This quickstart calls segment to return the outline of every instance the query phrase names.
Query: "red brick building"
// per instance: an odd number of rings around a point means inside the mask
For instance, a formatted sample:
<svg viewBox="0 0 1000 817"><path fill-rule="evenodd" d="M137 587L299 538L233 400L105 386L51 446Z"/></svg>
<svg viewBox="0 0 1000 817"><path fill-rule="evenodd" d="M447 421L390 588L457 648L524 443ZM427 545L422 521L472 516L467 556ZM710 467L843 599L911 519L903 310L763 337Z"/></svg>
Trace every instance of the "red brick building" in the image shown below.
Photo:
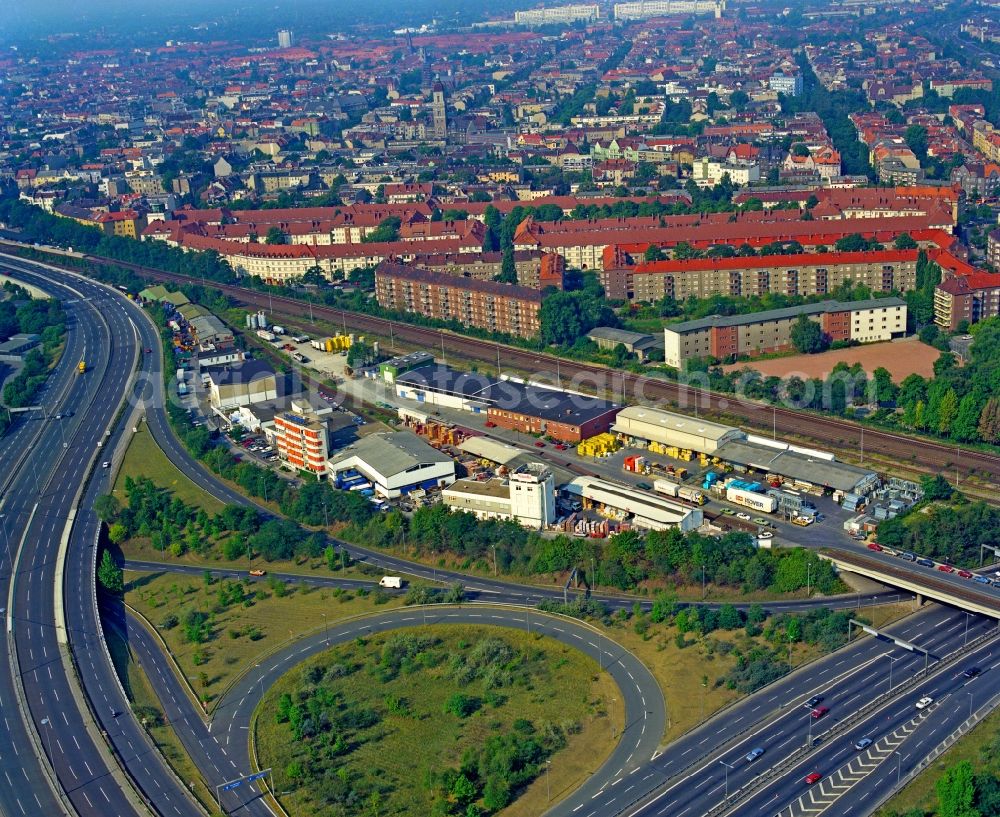
<svg viewBox="0 0 1000 817"><path fill-rule="evenodd" d="M540 333L539 312L543 296L539 290L521 286L457 276L387 261L377 265L375 276L376 297L380 306L387 309L424 315L441 320L453 320L463 325L524 337L534 337Z"/></svg>
<svg viewBox="0 0 1000 817"><path fill-rule="evenodd" d="M977 271L969 274L949 277L935 288L934 302L935 320L936 324L950 331L956 331L958 325L964 321L971 324L1000 314L1000 274L995 274Z"/></svg>

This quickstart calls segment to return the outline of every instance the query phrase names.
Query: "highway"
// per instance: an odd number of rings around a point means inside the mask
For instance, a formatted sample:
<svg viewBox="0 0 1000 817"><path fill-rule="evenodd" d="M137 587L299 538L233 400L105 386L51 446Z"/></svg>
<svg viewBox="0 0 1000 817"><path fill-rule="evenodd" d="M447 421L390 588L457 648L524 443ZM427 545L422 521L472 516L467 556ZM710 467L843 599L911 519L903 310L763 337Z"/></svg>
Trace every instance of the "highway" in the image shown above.
<svg viewBox="0 0 1000 817"><path fill-rule="evenodd" d="M89 287L107 324L107 362L87 375L106 370L117 385L95 389L85 413L80 402L66 450L56 440L53 420L29 452L28 462L40 479L43 500L29 524L34 489L20 472L4 499L3 512L19 513L11 521L23 533L13 609L26 611L15 618L15 637L29 659L24 685L34 721L49 739L58 775L79 814L128 814L141 813L111 777L114 768L98 769L102 755L72 704L72 683L54 657L59 654L52 619L53 558L76 486L82 484L87 452L93 453L129 376L130 366L124 362L131 325L125 314L138 315L137 308L89 283ZM642 707L642 721L630 715L626 732L610 763L591 777L586 802L573 796L551 813L593 817L620 813L647 794L658 798L648 805L637 804L643 814L703 813L724 798L725 769L713 755L737 764L728 773L730 790L741 785L738 759L750 740L764 743L765 755L754 764L752 777L782 758L807 726L801 704L810 694L825 694L832 713L816 724L816 737L835 727L843 711L859 704L886 672L878 664L891 664L896 678L917 672L923 659L869 637L801 669L728 708L670 746L670 750L652 761L649 750L663 733L663 721L656 727L655 708ZM92 513L82 513L73 530L67 565L68 575L85 577L67 598L71 641L98 718L131 774L147 784L143 791L161 814L197 814L180 785L165 771L129 712L100 645L88 583L92 582L93 543L97 529ZM233 694L247 683L240 698L226 698L209 730L184 693L169 695L172 676L155 646L132 621L122 621L181 738L211 785L242 775L247 760L241 740L232 748L232 731L240 731L255 702L251 688L262 689L309 652L326 646L323 634L295 643L284 653L245 674ZM991 630L993 621L931 605L892 628L938 657ZM546 590L437 571L351 546L352 555L372 560L380 569L445 582L459 581L480 598L532 605L543 597L562 598L561 590ZM163 388L160 376L152 376L146 416L150 429L171 458L204 488L225 501L246 501L221 485L181 448L169 429L155 390ZM63 811L56 802L45 803L45 782L29 760L9 768L4 757L2 770L24 775L29 783L0 787L0 807L6 816L32 812L34 806L18 802L30 792L39 796L39 810L54 814ZM542 615L523 611L500 613L496 623L541 627ZM260 799L232 795L240 814L270 814ZM791 806L802 790L788 785L770 793L778 806ZM159 342L154 329L145 320L136 320L140 346ZM394 626L410 609L377 616L363 626ZM100 475L87 486L84 507L107 488ZM621 656L621 648L595 641L584 649ZM937 723L950 709L934 706L920 728ZM977 682L988 693L996 673L989 668ZM105 445L109 451L127 429L123 420ZM931 679L927 686L940 696L957 692ZM608 598L612 606L631 605L632 599ZM158 356L146 356L143 367L158 367ZM223 733L230 735L226 754L219 751ZM27 741L11 732L12 745L28 746ZM802 609L818 602L787 602ZM857 596L837 600L850 607ZM899 661L880 657L889 649ZM9 700L8 690L0 686L3 703ZM80 388L72 377L65 378L70 388ZM44 453L53 458L45 470ZM833 753L829 765L843 759ZM636 684L641 703L644 686ZM51 490L44 482L53 473Z"/></svg>
<svg viewBox="0 0 1000 817"><path fill-rule="evenodd" d="M0 788L0 805L5 815L33 814L136 815L147 813L110 756L100 730L105 730L133 775L154 780L162 791L171 785L166 767L130 717L116 718L112 713L129 709L104 655L96 655L98 622L87 600L92 598L94 525L82 516L73 529L76 536L65 565L72 593L68 592L70 632L65 634L54 613L59 549L71 521L71 507L104 438L104 429L113 417L130 378L135 351L134 336L118 302L93 284L81 283L77 287L87 298L39 277L18 272L18 276L44 287L63 299L70 314L70 334L60 373L39 399L53 414L72 409L73 418L44 422L39 436L26 438L33 421L29 418L15 430L25 448L23 464L7 473L11 481L3 499L6 530L16 532L14 581L6 584L9 634L5 649L15 648L28 712L40 737L36 745L17 717L12 675L4 674L0 694L5 702L4 741L14 749L1 760L10 785ZM94 727L67 661L66 635L85 667L104 670L103 681L90 687L98 728ZM49 757L64 795L53 795L36 757L36 746ZM185 794L178 792L162 798L163 809L186 806ZM72 372L86 348L88 372L81 376ZM77 604L82 612L78 619L71 615ZM26 786L12 783L23 776ZM11 669L18 666L8 652Z"/></svg>

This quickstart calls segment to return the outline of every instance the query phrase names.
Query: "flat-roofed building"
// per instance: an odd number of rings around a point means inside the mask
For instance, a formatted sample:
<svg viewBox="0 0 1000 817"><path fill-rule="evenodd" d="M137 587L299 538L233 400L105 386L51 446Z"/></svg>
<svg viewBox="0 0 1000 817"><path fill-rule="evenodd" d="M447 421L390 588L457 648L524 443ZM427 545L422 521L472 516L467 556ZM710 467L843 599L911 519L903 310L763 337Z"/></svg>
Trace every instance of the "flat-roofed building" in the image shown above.
<svg viewBox="0 0 1000 817"><path fill-rule="evenodd" d="M638 527L655 530L663 530L675 527L683 531L695 530L703 524L704 518L702 509L692 508L629 485L624 485L588 476L581 476L575 478L561 488L562 492L582 501L585 507L609 508L629 515L631 523Z"/></svg>
<svg viewBox="0 0 1000 817"><path fill-rule="evenodd" d="M589 396L505 381L490 391L491 403L487 410L488 420L501 428L516 430L527 434L545 436L564 443L575 443L608 430L621 408L620 404Z"/></svg>
<svg viewBox="0 0 1000 817"><path fill-rule="evenodd" d="M328 456L328 436L326 424L321 418L310 412L290 411L275 415L274 424L276 449L282 462L298 470L308 471L318 476L326 474L326 463Z"/></svg>
<svg viewBox="0 0 1000 817"><path fill-rule="evenodd" d="M246 360L236 365L213 369L207 372L209 379L210 404L217 411L224 411L246 405L265 402L276 399L278 395L277 377L274 371L268 364L254 360Z"/></svg>
<svg viewBox="0 0 1000 817"><path fill-rule="evenodd" d="M527 527L542 529L553 523L556 517L554 479L552 472L542 463L530 463L521 467L506 477L483 481L471 479L458 479L443 491L442 500L450 509L473 513L479 519L514 520Z"/></svg>
<svg viewBox="0 0 1000 817"><path fill-rule="evenodd" d="M643 406L629 406L619 412L611 431L632 441L644 443L655 442L664 446L713 455L721 444L727 441L741 438L745 435L740 429L698 418Z"/></svg>
<svg viewBox="0 0 1000 817"><path fill-rule="evenodd" d="M669 325L664 330L664 359L667 364L681 369L691 359L732 359L741 356L793 349L792 330L801 316L820 324L824 333L832 340L854 340L862 343L886 341L906 334L907 303L899 298L881 298L845 303L829 301L741 315L716 316Z"/></svg>

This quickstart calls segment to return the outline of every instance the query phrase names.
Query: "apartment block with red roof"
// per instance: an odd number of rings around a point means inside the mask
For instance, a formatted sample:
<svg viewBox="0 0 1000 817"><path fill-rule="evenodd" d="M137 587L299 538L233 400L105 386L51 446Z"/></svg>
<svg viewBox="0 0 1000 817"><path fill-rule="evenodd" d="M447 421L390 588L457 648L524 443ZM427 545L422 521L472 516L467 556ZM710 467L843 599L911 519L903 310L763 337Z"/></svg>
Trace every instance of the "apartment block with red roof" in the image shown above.
<svg viewBox="0 0 1000 817"><path fill-rule="evenodd" d="M384 308L401 312L414 313L441 320L453 320L463 325L524 337L535 337L540 331L539 312L543 294L538 290L522 286L455 276L390 261L384 261L376 267L375 282L377 302Z"/></svg>
<svg viewBox="0 0 1000 817"><path fill-rule="evenodd" d="M977 271L970 274L949 276L935 288L934 299L935 324L949 331L956 331L961 323L973 324L986 319L1000 315L1000 274L981 272Z"/></svg>
<svg viewBox="0 0 1000 817"><path fill-rule="evenodd" d="M689 297L707 297L718 295L745 297L769 294L802 295L825 295L845 283L862 284L877 292L908 291L915 287L918 250L885 250L853 253L837 252L722 258L706 258L649 262L630 267L618 257L619 267L601 270L599 278L608 298L641 302L654 302L666 297L683 300Z"/></svg>

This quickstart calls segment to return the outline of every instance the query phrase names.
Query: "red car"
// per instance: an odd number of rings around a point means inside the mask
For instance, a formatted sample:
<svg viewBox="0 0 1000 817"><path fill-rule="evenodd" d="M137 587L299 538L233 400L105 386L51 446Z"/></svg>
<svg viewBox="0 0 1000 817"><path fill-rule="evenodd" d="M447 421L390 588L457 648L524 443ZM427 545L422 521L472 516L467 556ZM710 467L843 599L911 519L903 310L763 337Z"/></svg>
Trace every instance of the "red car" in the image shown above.
<svg viewBox="0 0 1000 817"><path fill-rule="evenodd" d="M491 421L488 421L484 424L486 428L495 428L497 424Z"/></svg>
<svg viewBox="0 0 1000 817"><path fill-rule="evenodd" d="M947 573L951 573L955 572L955 568L951 566L944 564L937 565L937 570Z"/></svg>
<svg viewBox="0 0 1000 817"><path fill-rule="evenodd" d="M822 773L814 772L807 775L804 779L804 781L807 785L811 785L816 783L822 779Z"/></svg>
<svg viewBox="0 0 1000 817"><path fill-rule="evenodd" d="M817 720L823 717L830 711L828 707L823 706L819 706L812 710L811 715L813 719Z"/></svg>
<svg viewBox="0 0 1000 817"><path fill-rule="evenodd" d="M968 579L972 578L973 574L969 571L965 570L959 570L957 573L958 576L964 579Z"/></svg>
<svg viewBox="0 0 1000 817"><path fill-rule="evenodd" d="M543 441L539 440L534 443L535 447L539 448L543 448L545 447L545 443Z"/></svg>
<svg viewBox="0 0 1000 817"><path fill-rule="evenodd" d="M873 542L867 544L867 548L873 551L881 552L884 549L878 544Z"/></svg>
<svg viewBox="0 0 1000 817"><path fill-rule="evenodd" d="M554 446L556 450L562 451L567 450L567 446L564 444L557 444Z"/></svg>

